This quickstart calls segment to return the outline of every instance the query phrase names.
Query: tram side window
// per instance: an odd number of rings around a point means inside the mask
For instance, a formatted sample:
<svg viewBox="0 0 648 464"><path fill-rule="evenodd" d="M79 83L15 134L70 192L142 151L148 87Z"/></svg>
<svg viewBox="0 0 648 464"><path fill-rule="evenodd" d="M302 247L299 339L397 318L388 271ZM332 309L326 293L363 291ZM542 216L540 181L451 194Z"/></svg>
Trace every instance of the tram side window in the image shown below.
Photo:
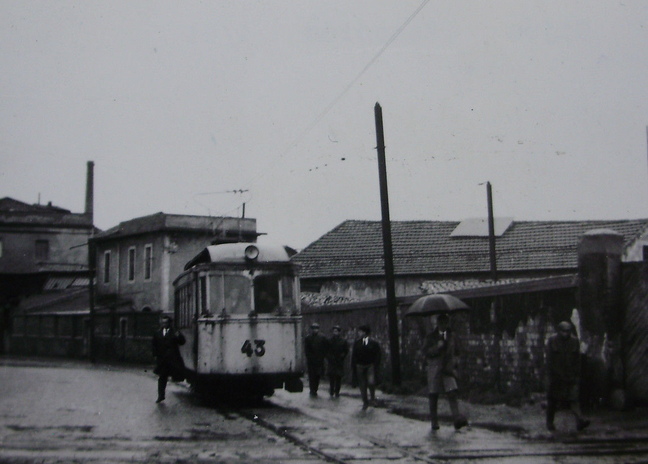
<svg viewBox="0 0 648 464"><path fill-rule="evenodd" d="M219 313L225 308L223 297L223 274L211 274L209 278L209 306L212 312Z"/></svg>
<svg viewBox="0 0 648 464"><path fill-rule="evenodd" d="M193 294L190 290L192 286L186 285L177 290L175 297L176 317L176 324L178 328L186 328L191 326L193 307Z"/></svg>
<svg viewBox="0 0 648 464"><path fill-rule="evenodd" d="M207 314L209 309L208 304L208 299L207 276L200 276L199 281L199 299L200 311L201 315Z"/></svg>
<svg viewBox="0 0 648 464"><path fill-rule="evenodd" d="M224 298L226 311L231 314L246 314L250 312L251 308L251 295L250 282L246 277L240 276L232 276L224 275Z"/></svg>
<svg viewBox="0 0 648 464"><path fill-rule="evenodd" d="M254 278L255 308L256 313L271 313L276 311L279 307L280 300L279 297L279 276L271 275L262 275Z"/></svg>
<svg viewBox="0 0 648 464"><path fill-rule="evenodd" d="M290 313L294 313L296 309L295 301L294 296L294 278L290 277L284 277L281 282L282 282L282 308L284 312Z"/></svg>

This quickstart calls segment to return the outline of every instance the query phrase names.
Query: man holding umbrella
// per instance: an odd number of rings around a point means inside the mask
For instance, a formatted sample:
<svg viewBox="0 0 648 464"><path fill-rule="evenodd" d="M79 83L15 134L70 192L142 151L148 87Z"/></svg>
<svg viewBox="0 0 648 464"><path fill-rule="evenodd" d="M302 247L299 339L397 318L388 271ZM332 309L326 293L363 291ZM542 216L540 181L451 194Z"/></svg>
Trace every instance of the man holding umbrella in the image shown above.
<svg viewBox="0 0 648 464"><path fill-rule="evenodd" d="M467 420L459 411L457 393L458 389L455 366L455 341L454 334L450 329L450 319L447 313L441 313L437 318L437 327L426 336L423 352L425 356L432 430L438 430L439 426L437 409L439 394L446 393L453 416L456 431L469 424Z"/></svg>
<svg viewBox="0 0 648 464"><path fill-rule="evenodd" d="M432 431L439 430L438 414L437 410L439 394L446 393L453 416L455 429L458 430L467 425L468 421L459 411L457 394L458 390L456 368L456 351L454 334L450 328L450 312L470 309L464 302L451 295L437 294L423 296L414 302L407 312L405 316L428 316L437 315L435 329L426 335L423 347L428 385L429 402Z"/></svg>

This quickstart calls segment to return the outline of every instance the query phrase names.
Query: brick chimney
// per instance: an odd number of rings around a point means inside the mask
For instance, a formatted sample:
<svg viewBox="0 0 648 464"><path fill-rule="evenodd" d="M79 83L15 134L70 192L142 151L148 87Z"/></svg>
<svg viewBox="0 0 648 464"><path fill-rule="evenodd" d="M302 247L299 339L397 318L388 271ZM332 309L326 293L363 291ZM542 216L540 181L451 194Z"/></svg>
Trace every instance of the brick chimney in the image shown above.
<svg viewBox="0 0 648 464"><path fill-rule="evenodd" d="M94 225L93 208L94 186L94 161L87 161L87 172L86 189L85 210L85 214L90 216L92 222Z"/></svg>

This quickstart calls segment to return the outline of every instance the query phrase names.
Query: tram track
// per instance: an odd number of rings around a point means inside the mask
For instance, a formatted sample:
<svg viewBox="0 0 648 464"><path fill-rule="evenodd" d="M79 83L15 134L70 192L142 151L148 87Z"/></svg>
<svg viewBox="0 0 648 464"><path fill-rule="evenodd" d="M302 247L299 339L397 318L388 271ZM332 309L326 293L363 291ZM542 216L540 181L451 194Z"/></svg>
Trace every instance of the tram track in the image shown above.
<svg viewBox="0 0 648 464"><path fill-rule="evenodd" d="M289 429L284 426L280 426L262 418L257 414L246 411L242 411L241 416L270 431L278 436L287 440L293 444L327 462L330 462L338 464L344 464L347 462L308 444L306 441L291 433Z"/></svg>
<svg viewBox="0 0 648 464"><path fill-rule="evenodd" d="M388 460L394 463L433 463L446 462L459 463L500 462L504 463L521 461L530 463L545 462L578 463L585 457L589 462L612 463L622 462L635 463L648 462L648 439L637 438L585 439L566 439L561 441L521 439L505 433L499 434L502 443L484 443L482 447L450 447L442 441L450 441L449 435L439 440L432 435L422 434L422 440L417 443L403 443L375 435L370 428L358 429L341 421L314 414L278 404L270 400L260 409L243 409L235 411L246 419L318 457L325 462L342 463L358 460ZM394 428L399 427L395 420ZM420 424L421 428L428 426Z"/></svg>

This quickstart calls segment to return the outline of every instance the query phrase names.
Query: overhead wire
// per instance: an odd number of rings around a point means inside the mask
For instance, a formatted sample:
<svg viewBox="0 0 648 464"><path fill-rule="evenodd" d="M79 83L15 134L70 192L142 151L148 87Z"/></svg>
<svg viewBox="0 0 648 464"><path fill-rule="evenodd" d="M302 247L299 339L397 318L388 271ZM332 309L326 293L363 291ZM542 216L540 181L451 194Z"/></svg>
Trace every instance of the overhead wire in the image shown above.
<svg viewBox="0 0 648 464"><path fill-rule="evenodd" d="M300 142L302 138L316 126L336 105L344 96L370 68L396 39L420 12L430 0L424 0L417 8L386 42L381 48L369 61L363 68L345 87L315 118L311 123L307 125L285 149L275 157L272 162L267 164L265 168L256 176L249 181L245 188L250 189L253 184L271 171L271 167L277 165L275 160L283 158Z"/></svg>
<svg viewBox="0 0 648 464"><path fill-rule="evenodd" d="M276 167L276 160L284 158L303 138L310 131L329 113L346 94L374 64L387 49L422 10L430 0L424 0L400 27L395 31L381 48L369 61L362 69L326 107L316 116L312 122L305 127L283 151L273 158L259 174L252 178L250 180L243 189L236 190L227 190L211 192L204 192L194 195L193 201L209 211L211 217L211 210L207 206L203 205L195 199L196 196L217 194L249 192L255 182L265 176L270 172L272 167ZM242 206L241 205L221 215L222 216L228 214L232 211ZM319 167L308 169L308 171L318 170ZM248 202L252 199L251 195Z"/></svg>

